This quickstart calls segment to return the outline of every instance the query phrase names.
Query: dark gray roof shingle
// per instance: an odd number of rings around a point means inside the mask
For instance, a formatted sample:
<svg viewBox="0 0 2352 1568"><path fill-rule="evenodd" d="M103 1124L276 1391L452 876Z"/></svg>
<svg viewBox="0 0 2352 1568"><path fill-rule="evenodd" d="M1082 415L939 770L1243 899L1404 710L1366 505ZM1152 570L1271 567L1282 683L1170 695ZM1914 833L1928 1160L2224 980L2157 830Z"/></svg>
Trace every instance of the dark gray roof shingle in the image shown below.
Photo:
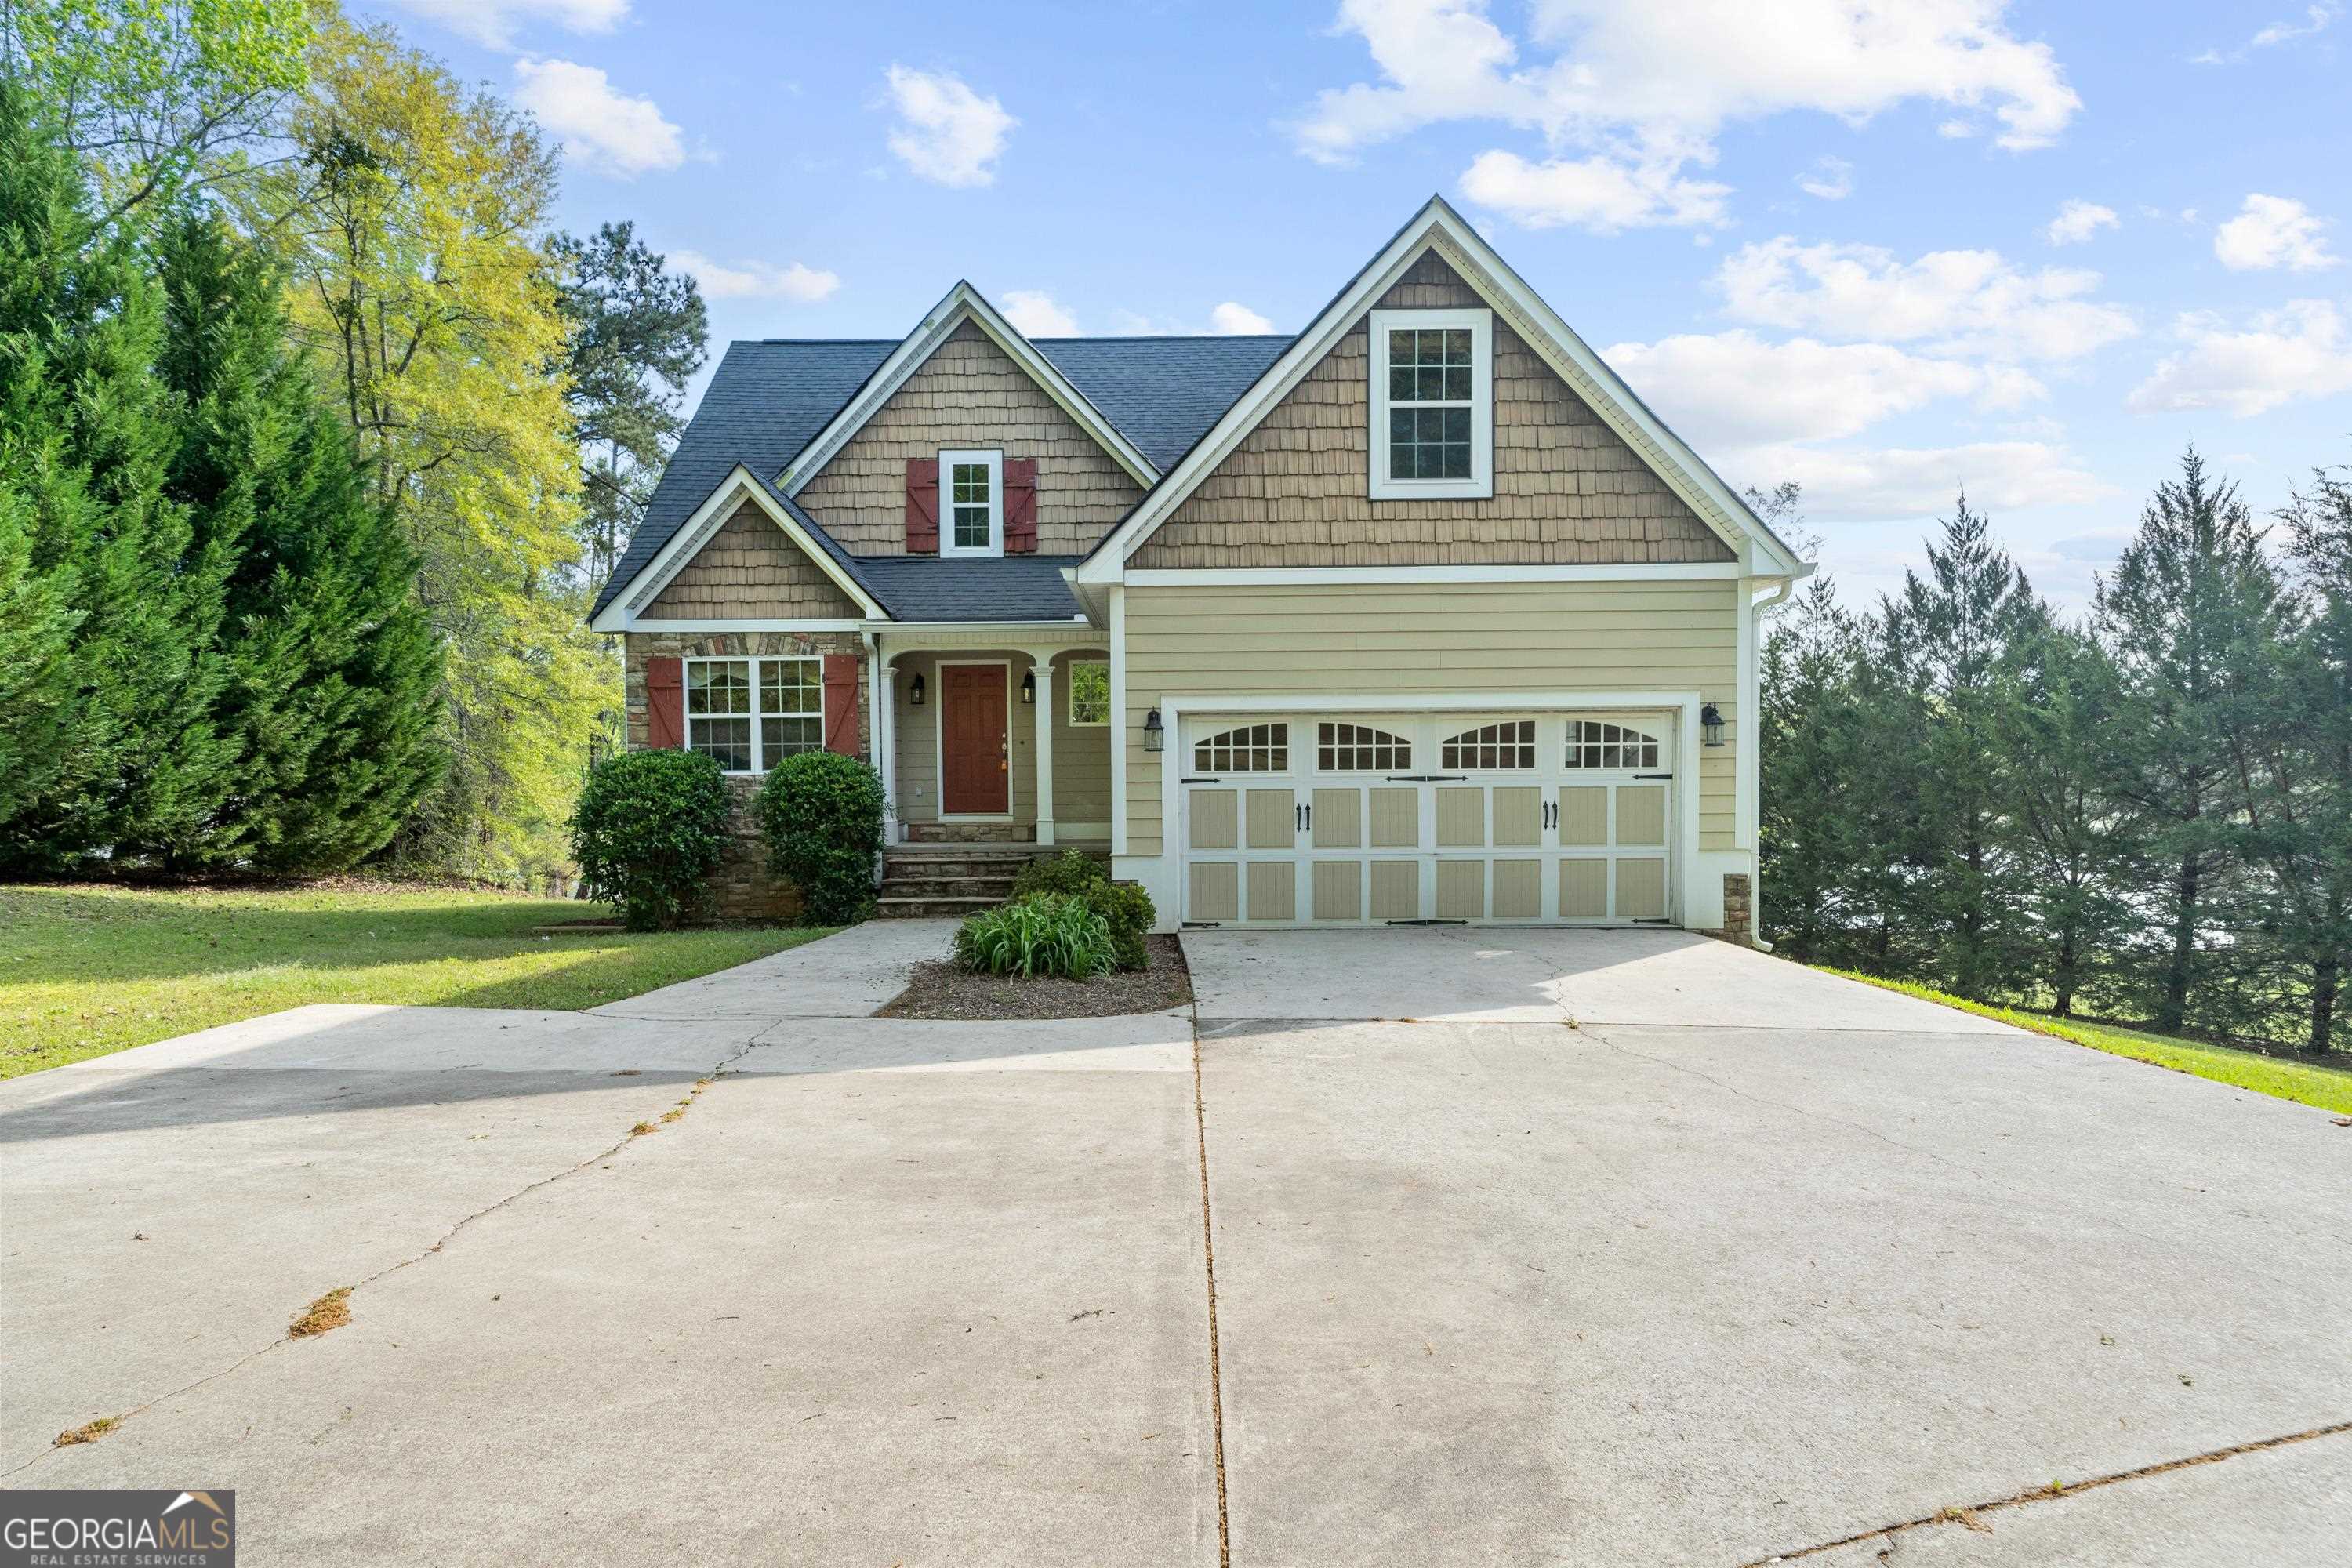
<svg viewBox="0 0 2352 1568"><path fill-rule="evenodd" d="M1079 562L1076 556L1016 555L1001 558L943 558L932 556L863 557L857 562L863 574L897 619L908 622L971 621L1039 621L1083 618L1084 614L1060 574Z"/></svg>
<svg viewBox="0 0 2352 1568"><path fill-rule="evenodd" d="M733 342L723 356L625 553L591 613L600 613L654 558L736 464L745 465L782 500L772 481L856 393L898 344L895 340L768 340ZM1192 447L1293 340L1285 336L1037 338L1031 342L1163 474ZM1018 583L1022 613L1002 613L945 584L961 574L975 583L991 577L982 561L919 561L938 572L904 574L892 557L851 557L795 507L793 514L898 617L909 620L1056 618L1079 612L1058 576L1058 558L1015 558L1001 564L1033 571L1001 574L1000 590ZM903 578L923 606L968 604L971 614L920 614L894 601L889 584ZM1056 567L1051 575L1033 572L1050 560Z"/></svg>

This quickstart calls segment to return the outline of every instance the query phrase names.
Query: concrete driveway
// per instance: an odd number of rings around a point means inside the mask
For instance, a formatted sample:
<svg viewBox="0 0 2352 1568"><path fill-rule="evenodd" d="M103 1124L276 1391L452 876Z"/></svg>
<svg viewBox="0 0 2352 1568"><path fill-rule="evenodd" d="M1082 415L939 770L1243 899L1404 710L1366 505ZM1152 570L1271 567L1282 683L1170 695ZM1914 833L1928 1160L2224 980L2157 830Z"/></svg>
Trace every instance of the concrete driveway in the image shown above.
<svg viewBox="0 0 2352 1568"><path fill-rule="evenodd" d="M2352 1431L2308 1436L2352 1419L2352 1133L2318 1113L2082 1050L1674 933L1459 931L1189 935L1199 1024L1181 1015L1042 1025L932 1024L867 1017L946 929L886 924L589 1015L307 1008L0 1087L0 1485L236 1486L250 1563L508 1563L594 1552L625 1560L838 1563L1747 1563L1814 1548L1821 1563L2322 1563L2352 1531ZM352 1322L315 1340L283 1337L306 1301L350 1285ZM1885 1530L2056 1481L2069 1492L1954 1523ZM53 1448L50 1435L109 1415L121 1424L93 1443Z"/></svg>

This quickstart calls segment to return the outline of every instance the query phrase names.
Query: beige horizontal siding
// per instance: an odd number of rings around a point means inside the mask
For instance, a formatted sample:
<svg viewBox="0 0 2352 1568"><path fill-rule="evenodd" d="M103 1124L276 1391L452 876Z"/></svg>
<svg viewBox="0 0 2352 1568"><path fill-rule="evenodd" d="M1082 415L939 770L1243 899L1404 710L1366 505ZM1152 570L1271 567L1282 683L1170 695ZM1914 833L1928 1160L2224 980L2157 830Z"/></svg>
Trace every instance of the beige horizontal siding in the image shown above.
<svg viewBox="0 0 2352 1568"><path fill-rule="evenodd" d="M911 653L896 656L895 709L897 816L904 822L930 822L939 819L939 662L1009 663L1008 731L1011 812L1016 824L1036 822L1035 708L1019 702L1020 680L1032 663L1024 652L979 649L949 653ZM1111 818L1108 727L1074 728L1067 723L1067 665L1073 658L1108 660L1108 653L1080 653L1055 658L1053 682L1055 818L1057 822L1104 823ZM926 681L926 704L919 709L910 703L912 682L919 672Z"/></svg>
<svg viewBox="0 0 2352 1568"><path fill-rule="evenodd" d="M1038 552L1048 554L1084 553L1139 500L1140 489L1100 445L992 340L968 321L955 331L794 497L849 552L861 555L905 554L905 465L909 458L934 458L944 448L1002 448L1008 458L1033 458L1037 464Z"/></svg>
<svg viewBox="0 0 2352 1568"><path fill-rule="evenodd" d="M1393 696L1402 710L1418 697L1562 690L1696 692L1719 706L1730 742L1700 756L1700 847L1729 848L1734 840L1734 758L1744 741L1738 704L1738 582L1724 582L1454 584L1418 586L1130 587L1126 590L1128 854L1160 854L1160 763L1178 751L1148 753L1141 740L1145 714L1164 697Z"/></svg>
<svg viewBox="0 0 2352 1568"><path fill-rule="evenodd" d="M1715 562L1734 554L1632 447L1626 445L1500 317L1492 341L1494 496L1475 500L1372 501L1369 495L1370 344L1367 324L1360 320L1151 534L1132 558L1137 566L1189 568L1419 564ZM1440 257L1429 252L1373 308L1480 308L1485 302Z"/></svg>
<svg viewBox="0 0 2352 1568"><path fill-rule="evenodd" d="M863 612L815 562L758 507L747 501L710 537L643 613L656 618L779 619L857 619Z"/></svg>

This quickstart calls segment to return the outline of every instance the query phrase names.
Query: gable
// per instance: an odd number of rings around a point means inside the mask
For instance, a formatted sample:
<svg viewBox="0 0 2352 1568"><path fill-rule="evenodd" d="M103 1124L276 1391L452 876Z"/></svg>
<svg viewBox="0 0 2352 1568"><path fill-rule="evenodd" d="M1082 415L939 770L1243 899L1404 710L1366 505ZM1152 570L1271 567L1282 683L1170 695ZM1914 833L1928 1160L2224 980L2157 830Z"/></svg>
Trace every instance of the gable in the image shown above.
<svg viewBox="0 0 2352 1568"><path fill-rule="evenodd" d="M686 620L772 619L857 620L864 613L829 575L754 504L747 500L720 526L646 606L645 616L657 619Z"/></svg>
<svg viewBox="0 0 2352 1568"><path fill-rule="evenodd" d="M908 458L934 458L940 449L1001 447L1008 457L1037 461L1038 553L1049 555L1080 554L1092 548L1140 499L1141 488L1115 458L975 323L962 321L816 472L795 487L794 500L843 547L857 556L906 554L905 477Z"/></svg>
<svg viewBox="0 0 2352 1568"><path fill-rule="evenodd" d="M1494 495L1475 500L1370 499L1370 340L1365 312L1144 540L1129 559L1135 567L1210 568L1729 562L1736 553L1639 452L1619 437L1497 311L1493 331ZM1369 309L1484 308L1487 302L1433 248L1424 252Z"/></svg>

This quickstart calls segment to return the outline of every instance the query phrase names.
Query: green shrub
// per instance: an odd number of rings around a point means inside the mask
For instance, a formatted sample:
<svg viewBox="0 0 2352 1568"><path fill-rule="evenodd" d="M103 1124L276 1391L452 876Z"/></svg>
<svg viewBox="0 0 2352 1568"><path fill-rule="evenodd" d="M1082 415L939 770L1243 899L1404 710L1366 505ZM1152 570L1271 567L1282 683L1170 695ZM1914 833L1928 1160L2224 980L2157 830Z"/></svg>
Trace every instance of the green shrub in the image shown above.
<svg viewBox="0 0 2352 1568"><path fill-rule="evenodd" d="M1015 898L1038 893L1051 893L1067 896L1084 896L1095 886L1108 880L1105 866L1080 849L1069 848L1055 856L1034 858L1025 864L1014 880Z"/></svg>
<svg viewBox="0 0 2352 1568"><path fill-rule="evenodd" d="M1056 976L1082 981L1109 971L1114 965L1112 937L1107 922L1083 900L1055 893L1037 893L968 917L958 931L954 946L956 960L966 969L1011 976Z"/></svg>
<svg viewBox="0 0 2352 1568"><path fill-rule="evenodd" d="M760 823L769 851L771 868L797 884L811 923L835 925L854 923L870 916L874 907L876 858L883 847L883 793L877 773L859 760L828 751L799 752L783 760L768 775L756 799Z"/></svg>
<svg viewBox="0 0 2352 1568"><path fill-rule="evenodd" d="M583 787L571 824L572 849L588 897L618 906L627 930L644 931L676 925L703 906L708 878L721 856L731 802L719 762L708 755L677 749L625 752L594 766Z"/></svg>
<svg viewBox="0 0 2352 1568"><path fill-rule="evenodd" d="M1111 935L1115 962L1120 970L1139 971L1149 968L1150 957L1145 939L1156 921L1156 909L1152 900L1140 887L1105 880L1096 884L1083 895L1084 901L1103 918Z"/></svg>

